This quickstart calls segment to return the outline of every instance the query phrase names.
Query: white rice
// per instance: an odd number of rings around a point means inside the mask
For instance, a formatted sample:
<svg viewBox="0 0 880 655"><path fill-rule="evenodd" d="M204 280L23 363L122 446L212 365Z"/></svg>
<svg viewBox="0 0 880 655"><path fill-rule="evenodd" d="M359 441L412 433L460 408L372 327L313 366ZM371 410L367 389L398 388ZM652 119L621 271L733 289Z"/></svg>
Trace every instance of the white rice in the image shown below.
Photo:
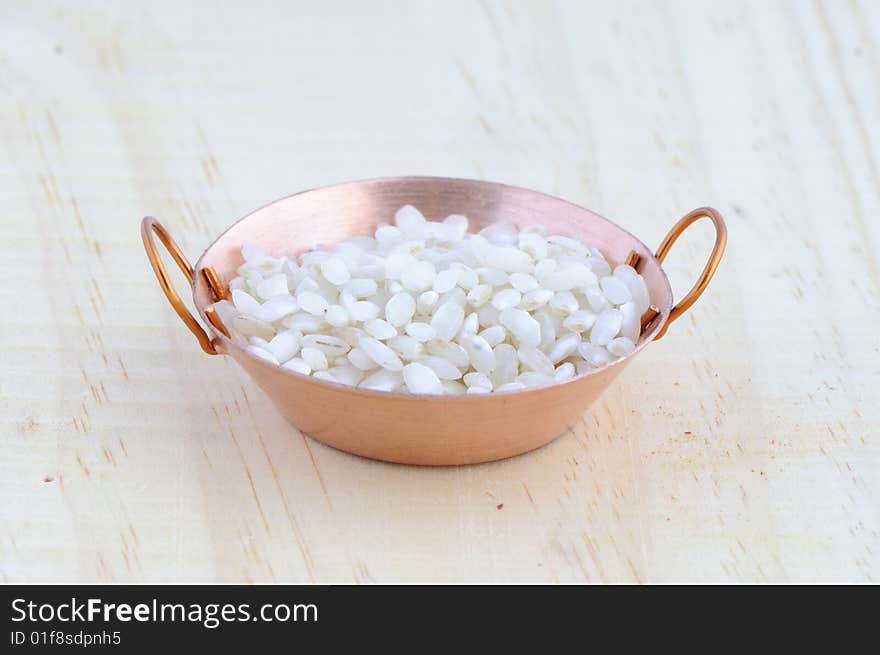
<svg viewBox="0 0 880 655"><path fill-rule="evenodd" d="M639 340L640 319L651 303L644 279L629 265L610 266L598 249L535 224L519 231L512 223L497 222L472 235L466 216L453 215L440 222L428 221L409 204L398 211L393 225L380 224L373 237L356 236L329 248L319 247L298 256L272 257L253 243L242 246L243 262L230 284L231 298L213 305L235 341L259 358L294 372L365 389L423 394L486 394L520 390L584 375L632 352Z"/></svg>

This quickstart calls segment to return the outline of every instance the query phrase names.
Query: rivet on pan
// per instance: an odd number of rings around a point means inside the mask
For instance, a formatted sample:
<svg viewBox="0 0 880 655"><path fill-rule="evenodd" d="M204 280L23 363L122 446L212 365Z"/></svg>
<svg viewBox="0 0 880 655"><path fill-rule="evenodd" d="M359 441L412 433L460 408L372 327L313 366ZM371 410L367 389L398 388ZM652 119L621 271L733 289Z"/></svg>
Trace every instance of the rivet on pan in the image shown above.
<svg viewBox="0 0 880 655"><path fill-rule="evenodd" d="M207 267L200 270L207 283L214 300L218 301L226 298L225 290L222 283L213 268Z"/></svg>
<svg viewBox="0 0 880 655"><path fill-rule="evenodd" d="M636 269L641 259L640 255L634 251L631 251L625 260L625 264L626 264Z"/></svg>
<svg viewBox="0 0 880 655"><path fill-rule="evenodd" d="M205 310L205 315L210 323L221 333L228 338L230 338L230 334L213 308L214 307L210 307Z"/></svg>

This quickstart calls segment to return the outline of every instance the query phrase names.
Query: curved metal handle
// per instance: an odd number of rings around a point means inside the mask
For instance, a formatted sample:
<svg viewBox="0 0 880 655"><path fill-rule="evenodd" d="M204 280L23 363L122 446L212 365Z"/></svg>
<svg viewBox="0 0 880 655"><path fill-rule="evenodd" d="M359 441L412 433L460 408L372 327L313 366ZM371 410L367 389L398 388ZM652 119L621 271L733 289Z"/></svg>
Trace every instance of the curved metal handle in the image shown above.
<svg viewBox="0 0 880 655"><path fill-rule="evenodd" d="M145 249L151 265L162 289L175 311L198 340L201 347L208 354L215 355L219 353L212 340L192 314L188 310L173 287L165 267L158 254L153 237L153 232L157 235L181 270L187 277L191 285L194 281L194 270L176 243L164 227L154 217L145 217L141 224L141 233Z"/></svg>
<svg viewBox="0 0 880 655"><path fill-rule="evenodd" d="M709 207L703 207L691 211L679 220L671 229L659 247L655 255L658 262L662 263L672 246L683 232L693 223L703 217L708 217L714 224L716 235L714 247L704 268L693 288L673 307L665 324L655 337L654 341L663 337L670 324L685 312L699 297L704 291L715 272L719 264L725 248L727 239L727 230L723 219L717 211Z"/></svg>

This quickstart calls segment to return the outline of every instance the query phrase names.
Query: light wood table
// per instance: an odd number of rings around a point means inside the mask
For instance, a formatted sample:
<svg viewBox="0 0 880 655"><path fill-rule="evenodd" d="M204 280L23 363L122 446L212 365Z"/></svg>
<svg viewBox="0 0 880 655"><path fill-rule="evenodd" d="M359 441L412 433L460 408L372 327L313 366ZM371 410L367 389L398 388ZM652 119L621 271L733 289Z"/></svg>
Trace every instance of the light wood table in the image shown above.
<svg viewBox="0 0 880 655"><path fill-rule="evenodd" d="M880 577L880 273L880 4L873 2L379 2L77 3L8 1L0 9L0 171L2 175L0 371L0 580L18 581L257 582L876 582ZM143 254L137 227L143 214L159 216L194 259L229 223L270 200L304 189L347 180L398 174L425 174L488 179L541 190L597 210L654 246L678 217L698 205L713 204L727 217L731 242L719 273L699 303L632 364L575 429L539 451L504 462L474 467L425 469L370 462L314 443L282 420L261 392L225 357L206 357L166 303ZM690 286L712 242L708 223L676 247L666 266L678 294Z"/></svg>

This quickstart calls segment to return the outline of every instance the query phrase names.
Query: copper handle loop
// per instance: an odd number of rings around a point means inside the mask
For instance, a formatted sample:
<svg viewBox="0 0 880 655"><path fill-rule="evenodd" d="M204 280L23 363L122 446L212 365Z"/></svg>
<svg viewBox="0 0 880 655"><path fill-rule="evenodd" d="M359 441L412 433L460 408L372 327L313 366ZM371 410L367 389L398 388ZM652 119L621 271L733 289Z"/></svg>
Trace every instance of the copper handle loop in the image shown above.
<svg viewBox="0 0 880 655"><path fill-rule="evenodd" d="M219 354L211 339L199 323L188 310L173 287L165 267L158 254L153 237L153 232L157 235L181 270L187 277L191 284L194 282L194 270L176 243L164 227L154 217L145 217L141 224L141 233L145 249L151 265L162 289L175 311L198 340L201 347L206 353L213 355Z"/></svg>
<svg viewBox="0 0 880 655"><path fill-rule="evenodd" d="M699 297L707 287L719 264L725 248L727 239L727 231L725 223L720 214L715 210L709 207L702 207L692 211L679 220L671 229L659 247L655 255L658 262L662 263L672 246L685 230L692 224L703 217L707 217L713 222L716 233L715 243L709 258L703 270L693 288L673 307L665 324L654 338L655 341L663 337L670 324L685 312Z"/></svg>

